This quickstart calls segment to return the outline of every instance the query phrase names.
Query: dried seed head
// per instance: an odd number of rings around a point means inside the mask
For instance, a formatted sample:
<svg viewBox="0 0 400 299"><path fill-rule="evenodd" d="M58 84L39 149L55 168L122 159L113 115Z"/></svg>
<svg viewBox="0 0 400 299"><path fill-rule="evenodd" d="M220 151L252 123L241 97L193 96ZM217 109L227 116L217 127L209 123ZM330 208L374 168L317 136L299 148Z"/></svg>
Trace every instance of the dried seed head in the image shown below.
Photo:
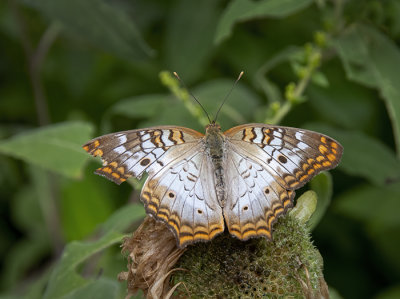
<svg viewBox="0 0 400 299"><path fill-rule="evenodd" d="M167 228L164 224L156 221L149 215L131 237L125 238L122 247L122 252L128 255L128 271L120 273L119 280L127 280L128 290L128 297L136 293L140 288L147 298L166 298L167 295L171 288L169 278L173 268L179 258L185 250L177 247L175 237Z"/></svg>

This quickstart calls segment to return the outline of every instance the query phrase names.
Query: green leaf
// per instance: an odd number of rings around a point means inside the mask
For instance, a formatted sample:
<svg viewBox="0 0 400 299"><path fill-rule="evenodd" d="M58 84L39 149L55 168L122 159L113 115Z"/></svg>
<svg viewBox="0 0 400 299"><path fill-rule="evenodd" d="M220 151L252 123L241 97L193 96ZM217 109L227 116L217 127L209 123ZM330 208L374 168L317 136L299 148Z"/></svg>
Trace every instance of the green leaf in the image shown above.
<svg viewBox="0 0 400 299"><path fill-rule="evenodd" d="M400 286L398 283L397 285L387 288L383 291L378 294L375 298L376 299L396 299L400 298Z"/></svg>
<svg viewBox="0 0 400 299"><path fill-rule="evenodd" d="M25 220L26 229L29 229L31 235L35 234L37 238L41 239L46 232L48 237L53 240L53 245L61 242L61 239L54 240L56 238L61 238L61 232L59 231L58 214L56 198L53 192L53 185L57 183L55 179L46 171L40 168L38 168L32 165L28 165L29 174L34 188L34 193L31 194L37 201L40 208L41 215L35 216L39 218L39 219L35 219L34 208L32 205L32 210L25 211L26 215L31 221L35 221L36 224L29 223ZM42 225L45 227L40 227L40 219L42 219ZM20 204L22 205L26 204L26 202ZM19 215L20 217L24 217L24 215Z"/></svg>
<svg viewBox="0 0 400 299"><path fill-rule="evenodd" d="M39 166L65 176L73 178L81 178L83 166L88 157L81 147L85 142L89 140L92 134L93 128L91 124L82 122L67 122L36 129L19 134L9 139L0 142L0 153L6 154L37 166Z"/></svg>
<svg viewBox="0 0 400 299"><path fill-rule="evenodd" d="M387 12L387 16L389 20L385 22L385 26L388 22L389 23L389 27L390 35L391 36L395 39L399 37L400 35L400 18L398 17L400 14L400 2L396 0L392 0L387 3L387 8L386 6Z"/></svg>
<svg viewBox="0 0 400 299"><path fill-rule="evenodd" d="M48 256L50 249L49 240L45 234L40 238L32 238L30 237L20 240L14 244L9 253L5 256L2 273L2 279L1 283L2 289L12 289L18 286L19 281L29 272L29 270L38 266L38 261L41 261Z"/></svg>
<svg viewBox="0 0 400 299"><path fill-rule="evenodd" d="M326 125L315 123L309 123L303 127L319 132L324 133L334 138L341 143L344 148L342 160L339 165L339 168L351 175L360 176L365 178L375 185L384 185L390 182L395 181L400 179L400 162L396 157L392 150L378 140L357 131L346 131L338 130Z"/></svg>
<svg viewBox="0 0 400 299"><path fill-rule="evenodd" d="M113 213L113 215L109 217L105 223L101 224L100 228L103 231L113 231L111 230L120 231L125 231L132 223L144 218L146 215L145 210L142 204L128 204Z"/></svg>
<svg viewBox="0 0 400 299"><path fill-rule="evenodd" d="M94 254L114 244L120 243L123 236L123 234L111 231L98 240L93 242L72 242L67 245L62 255L61 259L56 266L50 278L48 286L44 296L45 299L49 298L60 298L73 293L82 288L89 287L89 283L93 282L93 279L86 279L77 273L77 267Z"/></svg>
<svg viewBox="0 0 400 299"><path fill-rule="evenodd" d="M327 74L330 82L329 86L323 88L312 84L307 87L307 92L308 102L316 113L317 117L325 122L334 124L347 129L358 129L362 130L375 126L378 103L376 102L375 93L368 90L358 84L347 80L343 71L335 69Z"/></svg>
<svg viewBox="0 0 400 299"><path fill-rule="evenodd" d="M31 234L39 233L40 235L44 235L43 231L46 227L43 217L41 207L39 201L37 190L37 186L27 185L23 185L18 191L10 202L12 210L12 216L14 224L20 229Z"/></svg>
<svg viewBox="0 0 400 299"><path fill-rule="evenodd" d="M242 0L235 0L230 2L229 6L225 10L222 15L219 22L214 40L215 43L220 43L231 35L235 23L241 22L257 18L263 18L267 17L274 18L283 18L295 13L309 6L313 2L310 0L264 0L260 1Z"/></svg>
<svg viewBox="0 0 400 299"><path fill-rule="evenodd" d="M158 115L154 115L154 116L142 122L138 126L138 128L148 127L162 125L181 126L188 127L194 129L200 130L205 129L198 122L196 118L191 114L188 111L185 107L183 103L177 100L172 101L168 101L168 105L163 107L163 109L159 111Z"/></svg>
<svg viewBox="0 0 400 299"><path fill-rule="evenodd" d="M118 281L114 279L114 280L102 277L94 281L92 281L82 287L77 289L66 296L63 296L64 299L77 299L81 298L84 299L91 298L102 299L106 299L119 298L119 290L121 285Z"/></svg>
<svg viewBox="0 0 400 299"><path fill-rule="evenodd" d="M16 298L33 299L41 299L43 298L43 294L48 282L48 280L50 276L52 268L50 267L43 272L39 277L37 277L27 286L26 291L22 297L19 293Z"/></svg>
<svg viewBox="0 0 400 299"><path fill-rule="evenodd" d="M354 188L335 199L334 210L338 213L345 215L349 218L360 221L364 226L369 236L377 248L376 252L380 252L381 258L385 260L387 266L399 276L400 262L398 258L398 249L400 245L400 219L398 212L400 209L400 182L383 186L376 186L364 185Z"/></svg>
<svg viewBox="0 0 400 299"><path fill-rule="evenodd" d="M245 123L246 121L251 120L254 116L254 112L261 101L261 99L251 90L243 84L238 84L230 95L228 100L225 103L221 110L217 120L223 128L228 129L233 126ZM212 118L215 115L224 98L232 87L233 80L221 79L209 81L194 88L194 93L201 102Z"/></svg>
<svg viewBox="0 0 400 299"><path fill-rule="evenodd" d="M86 279L77 273L77 267L94 254L114 244L121 242L123 236L120 232L125 230L134 222L141 219L145 214L142 205L127 205L116 211L105 223L98 226L104 235L98 240L91 242L72 242L67 245L60 260L57 264L51 276L48 287L45 294L45 298L59 298L67 295L72 296L79 293L83 296L96 289L96 285L99 287L93 279ZM115 285L107 281L104 292L114 294ZM92 297L97 299L97 296Z"/></svg>
<svg viewBox="0 0 400 299"><path fill-rule="evenodd" d="M20 288L18 288L12 292L7 293L3 292L0 295L0 299L42 299L44 290L47 284L50 274L51 266L42 272L39 276L37 275L31 280L27 283L25 282L23 290Z"/></svg>
<svg viewBox="0 0 400 299"><path fill-rule="evenodd" d="M172 96L163 94L149 94L143 95L135 96L123 99L119 101L115 104L104 114L101 125L101 132L110 132L112 129L112 120L114 116L122 116L134 119L138 119L155 118L159 115L160 111L164 111L165 107L171 103Z"/></svg>
<svg viewBox="0 0 400 299"><path fill-rule="evenodd" d="M329 287L329 295L330 299L343 299L343 298L338 291L334 288L330 286Z"/></svg>
<svg viewBox="0 0 400 299"><path fill-rule="evenodd" d="M153 54L151 49L142 38L135 24L122 10L118 9L114 6L110 5L108 1L98 0L87 0L83 1L77 0L21 0L25 3L37 9L50 18L61 23L70 32L83 38L96 46L116 55L126 59L143 59Z"/></svg>
<svg viewBox="0 0 400 299"><path fill-rule="evenodd" d="M127 117L136 118L144 118L157 116L170 101L171 100L171 96L159 94L151 94L149 95L136 96L121 100L110 109L109 113L113 115L122 115Z"/></svg>
<svg viewBox="0 0 400 299"><path fill-rule="evenodd" d="M320 72L321 71L317 71L313 73L311 77L311 81L316 85L322 87L327 87L329 86L329 82L327 78L324 73Z"/></svg>
<svg viewBox="0 0 400 299"><path fill-rule="evenodd" d="M313 179L310 183L310 188L317 193L317 206L315 211L311 217L307 224L310 230L313 230L318 224L321 220L327 209L330 204L332 195L332 180L331 176L329 172L322 172Z"/></svg>
<svg viewBox="0 0 400 299"><path fill-rule="evenodd" d="M400 217L398 217L398 212L400 209L400 183L394 183L384 186L377 186L365 185L355 188L336 198L334 208L339 212L349 217L363 222L371 234L377 234L382 231L393 227L400 228Z"/></svg>
<svg viewBox="0 0 400 299"><path fill-rule="evenodd" d="M400 227L398 224L395 226L386 226L382 229L378 228L378 230L372 232L372 241L374 242L377 249L376 252L379 252L381 257L385 260L386 265L388 273L392 273L393 277L400 277L400 264L399 253L398 249L400 248ZM398 206L386 207L392 210L400 207ZM394 213L393 213L388 217L392 217Z"/></svg>
<svg viewBox="0 0 400 299"><path fill-rule="evenodd" d="M370 87L377 88L384 100L392 123L397 150L398 157L400 157L400 91L398 87L400 86L400 77L398 74L398 67L400 64L400 51L394 42L378 31L370 27L358 25L350 28L338 38L335 44L339 54L343 62L348 78L355 81Z"/></svg>
<svg viewBox="0 0 400 299"><path fill-rule="evenodd" d="M60 213L62 226L65 237L67 241L78 240L82 239L90 234L98 224L106 220L113 210L114 206L113 196L109 189L107 184L97 176L91 173L85 176L83 180L69 180L64 183L61 188L61 192Z"/></svg>
<svg viewBox="0 0 400 299"><path fill-rule="evenodd" d="M213 0L192 1L180 0L171 8L171 12L166 23L165 46L165 61L167 68L177 72L186 82L191 82L198 78L207 67L213 48L213 38L219 15L220 6L219 1Z"/></svg>
<svg viewBox="0 0 400 299"><path fill-rule="evenodd" d="M23 237L16 242L9 251L4 261L2 283L4 288L11 289L24 277L29 270L34 268L51 250L52 245L50 241L52 237L57 236L59 232L53 229L58 227L54 222L54 206L53 197L51 197L51 191L48 173L41 169L28 165L28 169L32 183L22 187L10 203L12 208L12 220L21 231L25 233Z"/></svg>

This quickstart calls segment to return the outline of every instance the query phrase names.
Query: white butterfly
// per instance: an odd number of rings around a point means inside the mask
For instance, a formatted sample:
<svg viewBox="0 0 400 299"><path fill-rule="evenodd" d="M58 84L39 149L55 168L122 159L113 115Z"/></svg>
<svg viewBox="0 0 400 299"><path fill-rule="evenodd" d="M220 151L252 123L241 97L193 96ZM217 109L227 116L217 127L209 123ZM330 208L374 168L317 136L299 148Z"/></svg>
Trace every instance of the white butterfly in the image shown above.
<svg viewBox="0 0 400 299"><path fill-rule="evenodd" d="M210 240L223 231L226 225L231 234L242 240L257 236L271 237L273 223L292 206L295 190L301 187L320 171L336 167L340 160L343 149L338 142L327 136L315 132L293 128L260 124L249 124L238 126L222 132L218 124L211 122L206 128L205 135L188 128L173 126L164 126L113 133L96 138L84 145L84 149L94 156L100 156L105 164L95 172L119 184L132 176L140 178L145 171L149 174L141 193L141 199L144 203L147 213L166 223L176 237L178 246L183 247L199 240Z"/></svg>

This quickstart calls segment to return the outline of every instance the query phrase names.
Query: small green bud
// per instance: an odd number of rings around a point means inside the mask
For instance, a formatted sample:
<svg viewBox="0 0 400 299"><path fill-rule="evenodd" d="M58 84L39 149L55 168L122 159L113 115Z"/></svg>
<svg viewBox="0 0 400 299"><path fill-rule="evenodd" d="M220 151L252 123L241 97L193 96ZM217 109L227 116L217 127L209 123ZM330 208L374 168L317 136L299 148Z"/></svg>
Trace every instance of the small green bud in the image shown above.
<svg viewBox="0 0 400 299"><path fill-rule="evenodd" d="M290 102L295 102L295 97L296 99L295 93L296 85L293 81L286 86L285 93L285 98Z"/></svg>
<svg viewBox="0 0 400 299"><path fill-rule="evenodd" d="M295 61L291 63L292 68L297 77L301 79L302 78L304 77L305 73L304 74L305 68L302 63L301 64L297 62L296 63Z"/></svg>
<svg viewBox="0 0 400 299"><path fill-rule="evenodd" d="M314 40L317 46L321 48L322 48L326 47L327 41L327 37L325 32L321 31L316 31L314 35Z"/></svg>
<svg viewBox="0 0 400 299"><path fill-rule="evenodd" d="M278 102L273 102L270 106L270 108L274 115L275 113L276 115L276 111L277 113L281 107L281 104Z"/></svg>
<svg viewBox="0 0 400 299"><path fill-rule="evenodd" d="M310 64L312 68L316 68L320 66L321 62L321 60L322 56L320 51L315 51L310 57Z"/></svg>
<svg viewBox="0 0 400 299"><path fill-rule="evenodd" d="M309 190L299 197L296 205L290 213L291 216L296 218L302 223L306 223L310 218L315 211L316 210L317 202L317 195L315 191Z"/></svg>
<svg viewBox="0 0 400 299"><path fill-rule="evenodd" d="M313 52L314 48L312 44L312 43L309 42L305 44L304 47L304 51L307 58L311 57L310 56Z"/></svg>
<svg viewBox="0 0 400 299"><path fill-rule="evenodd" d="M298 79L302 79L306 77L309 71L308 70L306 67L302 67L298 70L297 75L300 78Z"/></svg>

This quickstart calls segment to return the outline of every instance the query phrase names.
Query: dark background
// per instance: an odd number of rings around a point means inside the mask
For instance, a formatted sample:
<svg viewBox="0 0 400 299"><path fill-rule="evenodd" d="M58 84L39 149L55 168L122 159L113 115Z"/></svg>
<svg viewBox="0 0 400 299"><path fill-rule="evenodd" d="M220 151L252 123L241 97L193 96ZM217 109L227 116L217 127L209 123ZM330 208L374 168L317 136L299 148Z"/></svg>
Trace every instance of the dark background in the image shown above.
<svg viewBox="0 0 400 299"><path fill-rule="evenodd" d="M327 181L318 194L328 208L312 233L314 242L324 258L326 280L336 298L400 298L400 89L400 1L288 0L233 1L81 0L14 0L0 2L0 254L1 292L5 298L43 298L69 297L124 298L125 285L116 281L117 274L127 268L118 248L123 233L144 216L142 205L138 203L139 182L118 186L92 173L100 165L79 147L91 138L106 133L155 125L182 125L204 132L204 114L190 98L170 73L176 71L210 114L214 114L240 72L245 72L222 110L219 121L223 129L248 122L261 122L313 129L336 138L345 148L341 164L327 176Z"/></svg>

